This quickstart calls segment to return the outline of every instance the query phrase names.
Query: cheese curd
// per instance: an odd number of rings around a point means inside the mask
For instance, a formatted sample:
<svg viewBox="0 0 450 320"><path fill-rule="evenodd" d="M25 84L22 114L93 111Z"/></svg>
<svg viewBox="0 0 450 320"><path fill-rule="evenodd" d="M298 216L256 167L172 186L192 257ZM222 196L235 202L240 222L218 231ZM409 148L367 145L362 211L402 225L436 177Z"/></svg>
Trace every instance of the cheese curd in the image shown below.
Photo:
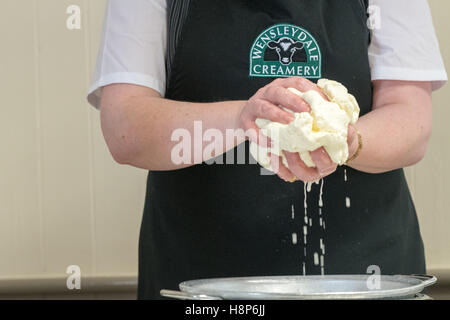
<svg viewBox="0 0 450 320"><path fill-rule="evenodd" d="M255 143L250 143L250 152L262 167L271 170L269 153L281 156L284 166L289 167L283 151L298 152L304 163L309 167L316 167L309 153L323 146L333 162L339 165L344 164L348 158L347 132L349 123L354 124L358 119L360 110L356 100L341 83L326 79L320 79L317 84L330 101L325 100L318 92L313 90L302 92L294 88L287 89L303 98L312 107L310 112L295 113L288 109L283 109L294 114L295 118L288 124L283 124L259 118L255 122L265 135L271 138L273 144L272 148L266 148Z"/></svg>

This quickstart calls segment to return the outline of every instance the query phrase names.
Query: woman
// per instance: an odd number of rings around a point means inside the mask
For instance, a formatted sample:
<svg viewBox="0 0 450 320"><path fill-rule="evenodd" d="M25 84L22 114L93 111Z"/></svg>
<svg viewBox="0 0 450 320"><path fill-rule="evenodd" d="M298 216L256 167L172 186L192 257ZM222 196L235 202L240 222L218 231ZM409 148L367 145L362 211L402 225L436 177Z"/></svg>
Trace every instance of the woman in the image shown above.
<svg viewBox="0 0 450 320"><path fill-rule="evenodd" d="M175 289L181 281L199 278L303 274L360 274L379 269L382 274L402 274L425 273L424 251L415 210L402 169L423 159L432 124L431 93L447 80L426 0L372 1L381 24L371 31L367 26L367 1L298 0L280 1L195 0L187 1L141 0L126 2L111 0L108 4L102 47L89 97L90 103L100 108L102 128L110 151L117 162L149 170L146 202L141 229L139 252L139 298L157 299L161 288ZM286 154L289 169L279 162L278 175L261 174L261 168L247 157L245 164L237 163L237 146L248 146L248 138L263 144L265 137L253 135L226 140L220 151L208 157L202 153L209 143L197 130L217 129L225 136L227 129L240 130L256 129L256 117L288 124L292 117L280 105L298 112L306 111L309 105L286 89L293 86L301 91L319 90L314 84L320 77L342 82L356 98L361 109L360 119L348 131L349 160L346 165L337 167L322 148L311 153L316 168L307 168L296 154ZM190 161L174 161L174 151L180 141L172 136L179 128L193 136ZM304 181L321 180L306 191Z"/></svg>

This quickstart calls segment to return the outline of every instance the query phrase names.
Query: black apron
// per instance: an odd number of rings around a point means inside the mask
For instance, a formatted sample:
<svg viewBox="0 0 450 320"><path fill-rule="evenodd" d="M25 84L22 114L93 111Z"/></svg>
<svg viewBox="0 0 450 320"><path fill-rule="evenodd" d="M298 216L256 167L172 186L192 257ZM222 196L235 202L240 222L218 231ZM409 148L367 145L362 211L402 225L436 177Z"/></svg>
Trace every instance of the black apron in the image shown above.
<svg viewBox="0 0 450 320"><path fill-rule="evenodd" d="M381 174L368 174L343 166L307 191L303 182L287 183L274 175L262 175L258 164L202 164L180 170L148 173L147 193L139 243L139 299L157 299L161 288L177 289L179 282L192 279L218 277L318 274L364 274L378 267L382 274L402 274L425 273L424 251L416 215L403 170L396 170ZM169 30L169 41L177 37L176 49L169 58L171 62L166 98L181 101L206 102L248 99L260 88L277 78L295 75L304 76L315 82L320 77L336 80L344 84L359 102L362 116L372 109L372 90L368 54L369 36L365 1L303 0L276 1L272 0L192 0L174 2L189 4L183 24Z"/></svg>

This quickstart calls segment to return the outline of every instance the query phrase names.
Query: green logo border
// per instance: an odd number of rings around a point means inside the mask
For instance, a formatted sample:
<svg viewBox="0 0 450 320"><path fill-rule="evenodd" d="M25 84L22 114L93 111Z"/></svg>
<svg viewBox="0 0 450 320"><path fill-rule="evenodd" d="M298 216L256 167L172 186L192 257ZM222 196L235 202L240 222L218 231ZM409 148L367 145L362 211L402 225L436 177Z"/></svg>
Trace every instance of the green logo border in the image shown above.
<svg viewBox="0 0 450 320"><path fill-rule="evenodd" d="M269 27L259 34L254 41L251 47L249 55L249 77L279 77L277 78L283 77L287 78L292 76L290 75L256 75L252 74L253 61L252 56L253 51L257 41L267 32L272 29L276 27L294 27L299 29L307 34L312 40L318 50L319 62L319 74L316 76L305 77L305 78L316 79L320 79L322 74L322 55L320 47L315 39L308 31L303 28L293 24L285 23L279 23L281 24L276 24Z"/></svg>

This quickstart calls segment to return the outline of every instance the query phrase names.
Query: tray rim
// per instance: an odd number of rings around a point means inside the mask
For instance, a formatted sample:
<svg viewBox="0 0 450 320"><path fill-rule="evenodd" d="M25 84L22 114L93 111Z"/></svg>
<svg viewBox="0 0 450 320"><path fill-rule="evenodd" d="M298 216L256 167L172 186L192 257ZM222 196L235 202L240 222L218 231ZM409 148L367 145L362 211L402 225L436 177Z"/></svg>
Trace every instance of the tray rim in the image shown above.
<svg viewBox="0 0 450 320"><path fill-rule="evenodd" d="M184 281L179 284L180 291L191 294L211 296L226 299L248 299L252 300L269 299L297 300L308 299L384 299L410 297L422 292L425 287L434 284L437 280L435 276L423 275L380 275L382 281L389 281L405 283L410 285L403 288L380 290L373 290L348 292L344 291L337 292L313 293L306 294L254 292L247 291L227 290L205 290L198 287L201 285L222 282L234 282L238 281L249 282L259 282L278 281L282 280L286 281L290 281L298 279L317 280L353 280L366 281L372 274L351 274L349 275L308 275L304 276L298 275L266 276L261 276L218 278L200 279ZM426 282L422 277L427 277Z"/></svg>

